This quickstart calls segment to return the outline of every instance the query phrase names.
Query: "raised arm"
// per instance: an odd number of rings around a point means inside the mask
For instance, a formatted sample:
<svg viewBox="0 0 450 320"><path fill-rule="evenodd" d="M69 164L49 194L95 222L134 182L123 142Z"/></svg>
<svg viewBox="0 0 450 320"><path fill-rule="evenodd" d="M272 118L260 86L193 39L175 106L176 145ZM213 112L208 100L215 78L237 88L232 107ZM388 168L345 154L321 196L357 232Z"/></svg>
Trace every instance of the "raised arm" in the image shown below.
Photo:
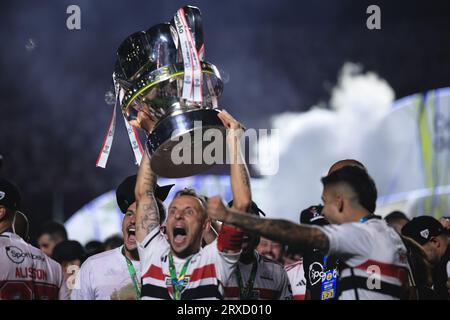
<svg viewBox="0 0 450 320"><path fill-rule="evenodd" d="M218 115L227 129L227 146L230 157L230 175L233 200L233 208L234 208L240 211L248 211L251 204L251 191L249 174L241 148L240 140L244 132L244 127L226 111L222 110Z"/></svg>
<svg viewBox="0 0 450 320"><path fill-rule="evenodd" d="M157 204L154 193L157 177L153 172L150 165L150 159L148 152L144 152L138 172L135 190L136 206L137 204L136 215L136 237L137 241L142 242L149 233L155 228L159 228L160 222L159 214Z"/></svg>
<svg viewBox="0 0 450 320"><path fill-rule="evenodd" d="M328 252L329 246L329 241L327 236L318 228L299 225L286 220L272 219L263 219L256 216L225 207L220 197L216 196L208 199L208 213L211 219L215 219L234 226L248 232L255 232L274 241L287 244L294 247L301 252L310 248L316 248L323 252Z"/></svg>

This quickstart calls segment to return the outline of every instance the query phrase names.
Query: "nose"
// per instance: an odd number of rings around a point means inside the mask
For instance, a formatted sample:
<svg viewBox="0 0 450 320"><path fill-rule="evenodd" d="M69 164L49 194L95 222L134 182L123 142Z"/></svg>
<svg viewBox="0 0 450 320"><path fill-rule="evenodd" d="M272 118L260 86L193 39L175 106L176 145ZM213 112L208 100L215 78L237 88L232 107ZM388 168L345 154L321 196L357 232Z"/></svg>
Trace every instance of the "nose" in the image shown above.
<svg viewBox="0 0 450 320"><path fill-rule="evenodd" d="M175 215L175 219L179 220L184 218L184 211L182 210L176 210Z"/></svg>
<svg viewBox="0 0 450 320"><path fill-rule="evenodd" d="M263 247L263 250L264 254L268 254L271 253L272 250L270 249L272 249L270 245L267 245Z"/></svg>
<svg viewBox="0 0 450 320"><path fill-rule="evenodd" d="M136 216L133 214L130 219L130 223L134 225L136 221Z"/></svg>

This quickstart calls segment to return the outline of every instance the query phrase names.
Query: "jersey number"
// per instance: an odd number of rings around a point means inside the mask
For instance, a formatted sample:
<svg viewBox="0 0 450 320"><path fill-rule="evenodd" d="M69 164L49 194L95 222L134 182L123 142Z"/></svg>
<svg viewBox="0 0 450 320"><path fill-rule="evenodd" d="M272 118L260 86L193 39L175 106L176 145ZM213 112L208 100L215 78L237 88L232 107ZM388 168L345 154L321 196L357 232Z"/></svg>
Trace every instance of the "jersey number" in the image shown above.
<svg viewBox="0 0 450 320"><path fill-rule="evenodd" d="M58 289L51 285L39 283L31 283L16 281L9 281L2 284L0 288L0 300L30 300L34 299L39 300L58 299Z"/></svg>

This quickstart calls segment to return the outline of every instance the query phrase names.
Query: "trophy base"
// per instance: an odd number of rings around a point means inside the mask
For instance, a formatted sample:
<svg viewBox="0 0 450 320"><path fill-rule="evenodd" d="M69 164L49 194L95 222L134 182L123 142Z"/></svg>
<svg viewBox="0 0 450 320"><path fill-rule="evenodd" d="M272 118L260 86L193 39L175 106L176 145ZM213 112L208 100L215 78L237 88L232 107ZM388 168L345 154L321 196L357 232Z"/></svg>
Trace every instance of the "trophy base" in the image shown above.
<svg viewBox="0 0 450 320"><path fill-rule="evenodd" d="M147 142L147 147L151 155L151 165L153 172L160 176L167 178L178 178L196 175L209 169L220 162L205 161L203 152L206 146L212 143L215 139L205 141L203 135L206 130L214 128L220 130L222 141L222 156L221 163L225 163L225 128L217 115L218 111L214 109L196 109L169 116L157 124L153 131L149 134Z"/></svg>

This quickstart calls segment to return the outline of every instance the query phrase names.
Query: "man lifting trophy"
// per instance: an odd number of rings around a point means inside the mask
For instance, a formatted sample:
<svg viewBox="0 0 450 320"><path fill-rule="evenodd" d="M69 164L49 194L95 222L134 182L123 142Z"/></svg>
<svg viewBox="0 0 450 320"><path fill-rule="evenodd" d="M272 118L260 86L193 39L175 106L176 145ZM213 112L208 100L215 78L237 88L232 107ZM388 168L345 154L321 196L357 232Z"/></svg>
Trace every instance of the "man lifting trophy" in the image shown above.
<svg viewBox="0 0 450 320"><path fill-rule="evenodd" d="M213 128L225 133L225 128L218 117L217 100L223 89L223 83L217 68L211 63L204 61L205 50L201 14L198 8L189 5L179 9L171 22L158 24L145 31L133 33L121 43L117 51L117 58L113 77L117 100L126 119L133 127L143 129L147 136L146 146L151 155L151 165L154 172L161 176L171 178L194 175L207 169L213 164L203 161L194 161L194 155L201 155L207 143L198 141L195 137L202 137L205 130ZM192 142L190 146L191 160L181 164L173 161L173 155L181 150L175 150L182 140L187 138Z"/></svg>

